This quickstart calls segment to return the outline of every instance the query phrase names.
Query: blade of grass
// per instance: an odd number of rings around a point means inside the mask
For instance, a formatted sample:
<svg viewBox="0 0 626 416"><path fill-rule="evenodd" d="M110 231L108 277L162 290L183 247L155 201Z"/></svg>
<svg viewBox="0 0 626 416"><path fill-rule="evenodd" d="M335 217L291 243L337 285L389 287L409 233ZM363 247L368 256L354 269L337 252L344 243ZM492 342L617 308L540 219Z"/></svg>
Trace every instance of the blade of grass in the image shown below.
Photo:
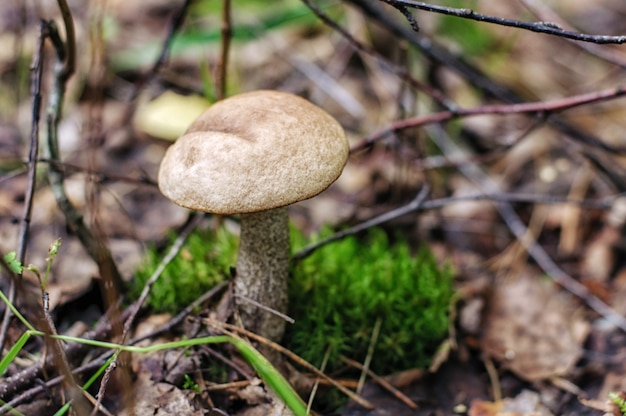
<svg viewBox="0 0 626 416"><path fill-rule="evenodd" d="M28 329L29 330L33 332L37 332L30 322L22 315L7 297L2 290L1 292L0 290L0 299L8 306L11 311Z"/></svg>
<svg viewBox="0 0 626 416"><path fill-rule="evenodd" d="M141 347L130 345L122 345L110 342L84 339L70 336L53 334L49 337L62 341L80 343L97 347L117 350L117 353L124 351L138 353L145 353L167 349L191 347L197 345L224 343L230 343L234 345L243 357L255 370L266 385L273 390L284 403L293 411L296 416L304 416L308 414L305 404L292 387L269 361L251 345L238 338L226 335L188 339L149 346ZM21 350L30 336L45 336L44 332L35 330L31 323L24 318L13 304L9 302L4 293L0 290L0 297L28 329L17 341L0 363L0 375ZM85 385L83 389L88 388L115 357L114 354ZM68 402L57 414L65 414L65 406L69 406Z"/></svg>
<svg viewBox="0 0 626 416"><path fill-rule="evenodd" d="M250 363L261 378L284 402L294 413L297 416L304 416L308 414L306 405L292 387L269 361L260 353L249 344L242 340L237 338L229 337L231 342L239 351L244 358Z"/></svg>
<svg viewBox="0 0 626 416"><path fill-rule="evenodd" d="M67 414L71 405L71 402L68 402L60 408L53 416L61 416Z"/></svg>
<svg viewBox="0 0 626 416"><path fill-rule="evenodd" d="M17 341L11 348L6 355L0 362L0 376L4 375L8 367L13 360L19 353L30 337L31 333L27 330Z"/></svg>

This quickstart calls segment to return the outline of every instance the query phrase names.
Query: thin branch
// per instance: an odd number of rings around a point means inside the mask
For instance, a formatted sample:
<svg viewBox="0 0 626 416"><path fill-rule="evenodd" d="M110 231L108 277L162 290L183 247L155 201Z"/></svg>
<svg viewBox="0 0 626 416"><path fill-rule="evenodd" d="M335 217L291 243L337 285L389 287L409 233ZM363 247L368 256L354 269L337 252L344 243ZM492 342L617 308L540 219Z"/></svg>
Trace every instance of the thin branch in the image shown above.
<svg viewBox="0 0 626 416"><path fill-rule="evenodd" d="M484 192L478 192L461 196L447 197L425 201L421 205L417 210L423 211L441 208L451 204L469 201L487 200L497 202L510 203L542 204L546 205L565 204L571 204L590 209L609 210L613 205L615 200L623 196L618 195L600 200L578 200L560 196L548 195L520 194L501 192L499 191L494 193Z"/></svg>
<svg viewBox="0 0 626 416"><path fill-rule="evenodd" d="M367 376L370 371L371 362L380 333L380 329L383 321L380 316L376 319L372 333L365 360L362 366L360 366L361 374L358 381L356 391L358 394L362 394L363 389ZM414 409L418 407L415 405Z"/></svg>
<svg viewBox="0 0 626 416"><path fill-rule="evenodd" d="M392 384L384 378L376 374L368 368L356 361L344 356L341 356L340 359L349 365L355 367L355 368L364 372L376 383L385 390L389 392L408 407L411 409L418 409L418 405L412 400Z"/></svg>
<svg viewBox="0 0 626 416"><path fill-rule="evenodd" d="M351 148L351 152L362 150L377 141L397 131L447 121L454 119L484 115L499 115L533 113L548 115L552 113L560 112L584 105L620 98L626 94L626 87L617 87L601 91L588 93L570 97L541 102L489 105L480 106L472 108L461 108L455 111L444 111L392 122L390 126L372 134ZM621 153L626 152L626 148L611 146L599 141L596 146L608 151Z"/></svg>
<svg viewBox="0 0 626 416"><path fill-rule="evenodd" d="M508 103L521 103L525 101L518 93L506 86L495 81L489 77L481 70L435 43L432 39L414 32L391 17L377 0L346 0L362 10L361 11L400 39L404 39L419 50L423 55L434 62L439 64L456 73L474 87L482 92L485 96L495 98ZM549 123L577 143L587 146L603 147L608 150L607 145L595 136L557 117L550 117ZM623 181L610 172L606 172L615 186L620 189L624 188ZM590 158L594 155L586 154L585 156Z"/></svg>
<svg viewBox="0 0 626 416"><path fill-rule="evenodd" d="M42 21L40 24L40 34L36 50L31 68L33 74L32 79L32 115L31 124L30 147L27 163L27 185L24 206L24 212L22 217L20 235L17 249L16 258L23 264L25 260L31 218L33 197L36 184L36 180L37 160L39 152L39 124L41 117L42 98L41 91L41 83L43 72L43 65L42 61L45 38L47 37L48 27L47 23ZM4 344L0 341L0 345Z"/></svg>
<svg viewBox="0 0 626 416"><path fill-rule="evenodd" d="M597 57L615 65L622 67L622 69L626 69L626 61L618 50L594 44L577 42L570 39L570 41L578 47ZM556 23L561 27L568 30L571 30L569 23L563 19L556 13L543 1L531 0L517 0L521 3L532 13L537 17L545 21L549 20Z"/></svg>
<svg viewBox="0 0 626 416"><path fill-rule="evenodd" d="M443 107L451 111L455 110L457 106L440 91L418 80L411 75L406 66L401 66L397 65L380 54L374 49L358 41L345 29L333 20L316 5L310 0L301 0L321 21L346 39L350 45L360 52L372 57L383 66L416 89L424 92L435 100Z"/></svg>
<svg viewBox="0 0 626 416"><path fill-rule="evenodd" d="M407 7L411 7L427 11L469 19L482 22L517 28L579 41L600 44L621 44L626 43L626 36L593 35L564 30L554 23L550 22L526 22L481 14L467 8L456 8L441 6L410 0L385 0L386 3Z"/></svg>
<svg viewBox="0 0 626 416"><path fill-rule="evenodd" d="M18 244L16 252L16 257L23 265L25 260L30 227L33 199L36 182L37 159L39 151L39 124L41 116L42 99L41 92L41 83L43 72L43 64L42 60L45 41L48 35L48 24L44 21L40 21L40 32L31 67L32 77L31 83L32 95L32 111L30 145L29 154L27 162L27 186L25 192L24 211L22 215ZM9 326L12 315L11 309L6 307L0 329L0 349L2 349L6 338L6 334ZM10 279L10 284L8 298L10 302L14 302L16 294L16 279Z"/></svg>
<svg viewBox="0 0 626 416"><path fill-rule="evenodd" d="M429 185L424 185L418 194L411 202L406 205L375 217L355 226L336 233L329 237L307 246L296 253L291 257L293 262L299 261L309 256L316 250L323 246L335 241L340 240L348 236L353 235L365 230L379 225L418 210L422 205L430 190Z"/></svg>
<svg viewBox="0 0 626 416"><path fill-rule="evenodd" d="M5 378L0 385L0 400L3 402L10 400L20 391L32 385L44 372L54 368L55 364L54 357L48 356L43 363L39 362L31 365L10 376ZM110 337L114 323L108 313L100 317L93 329L82 335L82 338L90 340L101 340ZM87 353L91 351L93 347L86 344L72 343L67 345L65 352L70 359L74 362L82 360ZM4 408L1 408L0 414L3 414ZM125 311L124 316L129 312Z"/></svg>
<svg viewBox="0 0 626 416"><path fill-rule="evenodd" d="M529 203L550 205L561 204L571 204L591 209L609 210L613 205L614 201L622 196L618 195L602 200L579 200L560 196L548 195L520 194L501 192L490 193L478 192L461 196L447 197L430 200L423 200L426 195L421 196L428 188L424 187L415 199L408 204L380 215L348 229L338 232L327 238L305 247L293 254L292 261L297 262L307 257L323 246L359 232L411 213L443 208L449 205L466 201L472 201L485 200L506 203Z"/></svg>
<svg viewBox="0 0 626 416"><path fill-rule="evenodd" d="M53 164L58 170L66 176L75 173L85 173L89 175L90 181L96 184L103 184L111 182L120 182L143 185L147 185L153 187L157 187L157 182L153 179L147 176L132 177L109 172L98 172L94 171L89 168L70 163L53 160L49 158L38 158L38 162Z"/></svg>
<svg viewBox="0 0 626 416"><path fill-rule="evenodd" d="M101 276L104 282L119 291L123 284L121 275L106 244L96 238L91 230L85 225L83 216L69 200L64 187L64 175L54 162L48 164L48 179L58 206L65 217L68 227L74 231L89 255L97 265ZM66 63L71 59L66 58L66 51L72 50L75 46L65 45L61 39L56 26L52 21L49 28L50 37L57 55L57 62L53 69L53 85L48 99L47 116L47 134L46 149L50 160L60 161L58 137L58 125L62 115L63 104L67 79L67 74L73 73L73 68L69 68ZM66 28L66 32L73 32L73 29ZM72 54L67 52L68 56Z"/></svg>
<svg viewBox="0 0 626 416"><path fill-rule="evenodd" d="M416 32L420 31L419 25L412 13L408 9L404 4L403 6L400 2L393 0L381 0L388 4L400 11L407 20L412 28Z"/></svg>
<svg viewBox="0 0 626 416"><path fill-rule="evenodd" d="M57 0L57 3L61 12L62 17L66 34L65 48L64 46L65 55L61 61L63 64L63 70L58 75L60 81L63 85L68 80L75 71L76 59L76 46L75 31L72 14L66 0ZM61 40L58 37L54 40ZM58 48L58 44L54 45Z"/></svg>

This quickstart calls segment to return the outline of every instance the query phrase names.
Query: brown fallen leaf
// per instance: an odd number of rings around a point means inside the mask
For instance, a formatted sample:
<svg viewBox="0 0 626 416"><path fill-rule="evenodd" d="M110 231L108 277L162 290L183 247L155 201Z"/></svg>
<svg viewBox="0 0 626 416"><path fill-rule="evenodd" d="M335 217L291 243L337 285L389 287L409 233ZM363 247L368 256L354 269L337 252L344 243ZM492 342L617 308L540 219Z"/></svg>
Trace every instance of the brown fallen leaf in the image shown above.
<svg viewBox="0 0 626 416"><path fill-rule="evenodd" d="M160 416L173 415L200 416L204 414L203 409L197 409L193 404L192 394L165 382L154 382L148 373L139 373L134 386L134 394L137 399L135 403L134 409L124 409L120 414L122 415L133 414L137 416Z"/></svg>
<svg viewBox="0 0 626 416"><path fill-rule="evenodd" d="M487 356L494 359L523 379L530 381L544 380L548 378L567 375L582 355L582 344L590 330L589 323L583 319L571 297L559 291L550 280L523 274L514 279L507 279L497 284L487 306L481 343L482 349Z"/></svg>

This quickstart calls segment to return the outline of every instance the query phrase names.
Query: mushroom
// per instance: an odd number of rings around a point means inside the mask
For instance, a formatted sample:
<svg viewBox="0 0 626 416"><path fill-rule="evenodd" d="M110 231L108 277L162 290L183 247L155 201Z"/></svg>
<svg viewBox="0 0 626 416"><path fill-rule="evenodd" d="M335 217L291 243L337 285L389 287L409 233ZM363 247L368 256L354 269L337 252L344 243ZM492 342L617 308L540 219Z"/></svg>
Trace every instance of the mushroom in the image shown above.
<svg viewBox="0 0 626 416"><path fill-rule="evenodd" d="M290 251L287 206L312 197L323 191L339 177L347 160L349 149L345 133L339 123L323 110L300 97L284 92L262 90L237 95L214 104L194 121L187 131L167 151L161 163L158 178L159 188L164 195L175 203L186 208L223 215L240 214L240 244L234 285L235 301L245 327L273 341L280 341L284 332L285 320L273 311L285 314L287 306L287 284Z"/></svg>

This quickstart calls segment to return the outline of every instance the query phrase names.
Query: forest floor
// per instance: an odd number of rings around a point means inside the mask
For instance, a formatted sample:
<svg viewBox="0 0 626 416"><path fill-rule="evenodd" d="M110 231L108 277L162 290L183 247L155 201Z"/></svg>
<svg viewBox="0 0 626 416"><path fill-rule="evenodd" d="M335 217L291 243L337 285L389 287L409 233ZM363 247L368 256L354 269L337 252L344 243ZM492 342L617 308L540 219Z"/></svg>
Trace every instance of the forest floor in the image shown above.
<svg viewBox="0 0 626 416"><path fill-rule="evenodd" d="M292 221L302 232L350 227L407 205L428 185L429 193L421 206L381 225L390 234L398 232L415 247L426 244L442 262L453 266L456 295L446 351L430 369L410 369L394 375L380 374L409 400L402 400L370 378L358 394L374 407L368 410L351 400L334 415L440 415L499 416L623 414L608 397L626 397L626 277L624 226L626 222L626 102L621 98L626 59L624 46L572 41L558 36L412 10L421 31L415 34L399 10L378 1L324 2L324 11L353 37L347 37L322 22L302 1L275 1L270 9L264 1L233 2L230 54L222 73L218 64L223 56L221 1L140 1L76 2L69 2L76 30L76 69L66 85L64 106L58 127L60 162L52 162L42 143L31 194L27 163L34 123L33 89L38 57L43 72L40 135L45 137L49 101L53 96L55 51L49 41L39 57L40 19L54 19L64 41L66 36L56 2L39 2L36 9L17 0L2 3L0 13L0 254L17 251L27 228L24 262L45 271L51 243L64 239L46 285L51 316L59 333L87 337L118 342L121 323L132 311L122 305L105 314L105 304L116 304L120 294L109 290L111 274L92 260L65 215L46 172L49 165L60 166L68 198L98 241L107 245L124 282L131 282L150 244L167 247L169 234L180 231L191 214L161 196L155 182L164 151L208 103L201 96L214 98L246 91L272 88L304 96L332 114L347 131L352 151L342 177L323 194L289 208ZM101 409L91 414L133 414L122 398L135 397L136 415L269 414L266 394L252 393L254 382L233 376L221 391L206 375L185 386L183 376L209 356L229 356L234 369L246 365L232 350L202 347L182 357L173 351L121 360L109 383L97 381L81 400L74 396L75 414L87 414L100 385L106 387ZM549 6L528 0L495 3L479 0L470 3L476 12L518 20L553 22L543 26L606 35L626 34L626 6L618 0L552 1ZM0 379L0 398L24 415L54 415L68 399L54 377L63 373L58 360L40 372L46 343L39 337L31 337ZM142 308L134 319L131 338L149 334L142 346L178 340L195 318L209 315L209 302L176 324L171 316ZM8 294L13 283L18 286L15 304L26 318L41 325L41 293L36 275L28 271L17 281L4 271L1 289ZM66 346L68 369L99 362L103 348ZM14 318L3 333L4 357L26 329ZM165 60L157 61L171 30L176 33ZM179 28L173 25L181 10L187 11ZM177 361L176 371L165 371L170 359ZM84 381L96 370L92 368L77 376ZM31 195L32 213L25 215Z"/></svg>

